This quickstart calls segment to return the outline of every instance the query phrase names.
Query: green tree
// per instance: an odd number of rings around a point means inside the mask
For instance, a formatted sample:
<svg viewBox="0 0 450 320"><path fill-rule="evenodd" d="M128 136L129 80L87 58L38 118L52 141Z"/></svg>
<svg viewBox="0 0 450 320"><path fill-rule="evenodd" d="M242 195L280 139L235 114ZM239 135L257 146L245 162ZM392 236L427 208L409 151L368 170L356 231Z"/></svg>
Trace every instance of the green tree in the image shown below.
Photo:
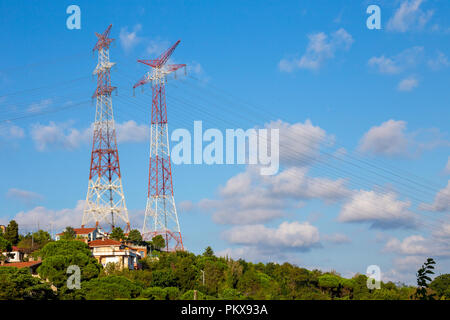
<svg viewBox="0 0 450 320"><path fill-rule="evenodd" d="M166 296L164 297L168 300L177 300L180 295L180 290L176 287L168 287L164 288L164 289Z"/></svg>
<svg viewBox="0 0 450 320"><path fill-rule="evenodd" d="M76 238L76 233L73 227L68 226L62 234L60 238L62 240L72 240Z"/></svg>
<svg viewBox="0 0 450 320"><path fill-rule="evenodd" d="M429 287L435 291L440 298L445 297L446 299L450 299L450 274L444 274L437 276L431 283Z"/></svg>
<svg viewBox="0 0 450 320"><path fill-rule="evenodd" d="M158 235L152 238L152 243L153 249L160 251L160 250L166 246L165 241L162 235Z"/></svg>
<svg viewBox="0 0 450 320"><path fill-rule="evenodd" d="M140 232L138 230L134 229L130 231L128 235L128 240L134 242L141 242L142 240L142 236Z"/></svg>
<svg viewBox="0 0 450 320"><path fill-rule="evenodd" d="M6 239L1 235L0 236L0 252L10 252L12 250L12 246L11 242Z"/></svg>
<svg viewBox="0 0 450 320"><path fill-rule="evenodd" d="M56 298L48 283L43 283L31 275L27 269L20 269L13 267L2 267L0 270L0 300L46 300Z"/></svg>
<svg viewBox="0 0 450 320"><path fill-rule="evenodd" d="M165 269L163 270L156 270L152 272L152 280L151 285L154 287L168 287L177 286L177 280L172 270L170 269Z"/></svg>
<svg viewBox="0 0 450 320"><path fill-rule="evenodd" d="M417 287L416 291L413 295L414 298L420 300L434 300L435 294L428 293L429 282L433 280L428 276L435 273L433 272L435 262L432 258L428 258L427 260L418 271L416 275L417 277Z"/></svg>
<svg viewBox="0 0 450 320"><path fill-rule="evenodd" d="M40 249L46 244L51 241L51 237L49 233L43 230L37 230L39 231L33 233L29 233L25 236L21 236L21 238L17 246L20 248L29 250L29 252Z"/></svg>
<svg viewBox="0 0 450 320"><path fill-rule="evenodd" d="M125 239L125 236L123 231L122 228L118 227L115 227L112 231L110 235L110 238L115 240L120 241Z"/></svg>
<svg viewBox="0 0 450 320"><path fill-rule="evenodd" d="M4 235L4 238L10 242L11 242L12 245L17 245L17 244L19 241L19 227L16 221L15 220L11 220L6 228Z"/></svg>
<svg viewBox="0 0 450 320"><path fill-rule="evenodd" d="M41 278L50 280L57 288L65 286L68 278L67 269L70 265L76 265L80 267L81 271L81 280L86 281L98 276L101 268L96 259L92 255L88 245L80 241L59 240L61 241L51 242L46 245L40 250L34 253L35 256L40 256L43 260L42 264L37 270Z"/></svg>
<svg viewBox="0 0 450 320"><path fill-rule="evenodd" d="M130 280L123 276L112 275L107 277L95 278L90 280L82 284L80 291L80 295L85 299L90 300L102 300L125 299L132 299L137 297L141 294L143 287L137 283Z"/></svg>
<svg viewBox="0 0 450 320"><path fill-rule="evenodd" d="M166 291L163 288L159 287L149 287L142 291L141 296L149 300L165 300L167 295Z"/></svg>
<svg viewBox="0 0 450 320"><path fill-rule="evenodd" d="M214 256L214 252L212 248L209 246L208 246L203 253L203 256L208 257L210 257Z"/></svg>

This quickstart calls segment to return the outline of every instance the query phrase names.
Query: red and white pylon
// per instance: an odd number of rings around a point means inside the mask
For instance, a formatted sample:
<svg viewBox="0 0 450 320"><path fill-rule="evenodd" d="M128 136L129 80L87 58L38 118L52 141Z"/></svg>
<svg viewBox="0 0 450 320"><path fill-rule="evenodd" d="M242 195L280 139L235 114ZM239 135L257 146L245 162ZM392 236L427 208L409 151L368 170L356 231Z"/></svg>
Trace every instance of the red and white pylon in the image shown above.
<svg viewBox="0 0 450 320"><path fill-rule="evenodd" d="M133 86L133 89L150 82L152 86L151 136L150 149L149 179L147 201L142 234L145 240L150 240L157 235L162 235L165 240L167 251L178 250L184 250L174 197L173 190L168 131L167 111L165 95L165 88L166 76L180 68L187 66L184 64L166 64L175 49L180 42L180 39L175 44L155 60L139 60L137 61L153 68L144 77Z"/></svg>
<svg viewBox="0 0 450 320"><path fill-rule="evenodd" d="M111 229L117 226L119 221L126 224L125 228L125 232L129 232L130 226L122 185L115 127L112 103L111 94L116 88L111 85L110 74L110 70L115 63L110 62L109 57L109 45L114 39L108 38L112 25L110 25L103 34L96 33L98 40L92 51L98 50L98 63L93 73L97 75L97 87L92 97L96 99L96 111L93 134L93 145L92 149L88 189L82 222L82 227L94 222L96 226L106 226L100 224L107 224Z"/></svg>

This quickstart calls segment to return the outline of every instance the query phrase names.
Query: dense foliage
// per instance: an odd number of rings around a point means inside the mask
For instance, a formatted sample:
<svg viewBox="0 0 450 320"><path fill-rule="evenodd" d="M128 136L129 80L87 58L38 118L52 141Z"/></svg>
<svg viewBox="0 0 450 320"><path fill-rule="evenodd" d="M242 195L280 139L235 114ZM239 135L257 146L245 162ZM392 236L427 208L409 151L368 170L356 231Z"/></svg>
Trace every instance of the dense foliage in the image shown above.
<svg viewBox="0 0 450 320"><path fill-rule="evenodd" d="M20 243L27 244L31 236L34 245L40 248L33 253L34 258L42 257L42 264L37 270L39 277L33 277L28 270L11 267L0 267L0 299L123 299L167 300L186 299L194 299L194 294L198 300L218 299L231 300L277 299L314 300L395 300L418 299L450 299L450 274L439 275L432 282L430 276L433 272L434 261L430 259L419 269L417 287L411 286L397 285L391 282L381 283L381 289L367 289L367 276L358 274L350 279L342 277L337 272L324 272L317 270L309 270L287 263L282 264L270 263L254 263L215 256L211 247L207 247L201 256L185 251L168 253L159 250L165 247L164 237L158 236L146 244L154 251L141 261L142 270L121 270L117 264L109 263L104 269L92 255L91 251L86 243L74 239L72 229L68 227L63 238L68 240L51 241L50 236L45 231L39 231L31 235L20 236ZM71 264L80 267L80 289L67 287L67 281L71 274L66 271ZM145 244L137 230L129 233L127 240ZM12 243L0 235L0 247L10 248ZM115 229L117 238L122 238L123 231Z"/></svg>
<svg viewBox="0 0 450 320"><path fill-rule="evenodd" d="M43 260L42 265L38 268L38 272L41 277L50 281L58 288L65 286L68 277L67 272L67 268L71 265L76 265L80 267L81 271L81 280L87 280L98 277L101 267L92 255L88 245L80 241L60 240L61 241L51 242L46 245L40 250L35 253L35 256L40 256Z"/></svg>
<svg viewBox="0 0 450 320"><path fill-rule="evenodd" d="M138 299L161 300L194 299L194 290L197 290L197 299L201 300L216 299L233 300L246 299L301 299L324 300L336 299L371 300L408 300L416 291L416 287L398 286L391 282L381 284L381 289L368 290L367 285L367 277L363 275L356 275L350 279L344 278L334 272L322 272L318 270L312 271L287 263L281 265L273 263L262 263L254 264L241 260L237 261L215 256L209 247L202 255L197 255L187 252L176 252L172 253L158 252L142 261L143 270L122 270L111 264L101 271L98 277L81 283L82 290L66 290L61 294L61 298L70 299ZM448 289L447 278L441 276L435 279L436 293L441 298L446 298L445 293Z"/></svg>
<svg viewBox="0 0 450 320"><path fill-rule="evenodd" d="M24 299L42 300L47 299L53 299L55 296L48 283L44 283L30 274L28 270L24 269L19 269L12 267L2 267L0 270L0 300L13 299L21 300Z"/></svg>

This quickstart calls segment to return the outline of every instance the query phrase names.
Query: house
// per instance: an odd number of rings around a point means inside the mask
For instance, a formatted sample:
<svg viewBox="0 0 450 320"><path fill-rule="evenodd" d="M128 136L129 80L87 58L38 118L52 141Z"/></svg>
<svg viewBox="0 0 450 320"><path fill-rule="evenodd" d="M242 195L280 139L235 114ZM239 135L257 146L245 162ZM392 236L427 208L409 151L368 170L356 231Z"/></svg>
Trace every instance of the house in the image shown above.
<svg viewBox="0 0 450 320"><path fill-rule="evenodd" d="M90 241L88 244L91 250L93 255L101 265L105 268L108 263L117 263L121 269L125 268L132 269L138 269L138 261L141 257L139 253L129 247L118 241L110 239L104 239Z"/></svg>
<svg viewBox="0 0 450 320"><path fill-rule="evenodd" d="M91 241L99 239L107 237L106 236L106 235L100 228L96 227L91 228L87 228L81 227L83 228L74 228L74 230L78 239L82 239L87 241ZM64 232L59 233L55 235L55 240L60 240Z"/></svg>
<svg viewBox="0 0 450 320"><path fill-rule="evenodd" d="M42 263L42 261L38 260L38 261L18 262L12 262L8 263L4 261L1 261L0 263L0 267L10 267L23 268L27 268L32 275L36 275L37 273L37 269Z"/></svg>
<svg viewBox="0 0 450 320"><path fill-rule="evenodd" d="M131 249L139 253L141 259L147 257L148 253L148 247L143 245L138 245L132 242L126 242L125 245Z"/></svg>
<svg viewBox="0 0 450 320"><path fill-rule="evenodd" d="M22 262L24 257L24 250L15 246L13 246L11 251L9 252L2 252L2 253L6 258L6 262L11 262L9 263L16 262Z"/></svg>

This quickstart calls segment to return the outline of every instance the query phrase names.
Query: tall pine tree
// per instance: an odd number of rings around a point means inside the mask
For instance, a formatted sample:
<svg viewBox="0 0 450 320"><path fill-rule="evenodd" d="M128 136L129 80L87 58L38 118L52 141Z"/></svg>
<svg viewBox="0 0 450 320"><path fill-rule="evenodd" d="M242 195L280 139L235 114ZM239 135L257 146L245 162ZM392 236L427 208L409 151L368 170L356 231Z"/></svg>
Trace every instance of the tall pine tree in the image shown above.
<svg viewBox="0 0 450 320"><path fill-rule="evenodd" d="M15 220L11 220L6 228L4 235L4 238L8 240L8 241L12 243L12 245L17 245L19 241L19 227L16 221Z"/></svg>

